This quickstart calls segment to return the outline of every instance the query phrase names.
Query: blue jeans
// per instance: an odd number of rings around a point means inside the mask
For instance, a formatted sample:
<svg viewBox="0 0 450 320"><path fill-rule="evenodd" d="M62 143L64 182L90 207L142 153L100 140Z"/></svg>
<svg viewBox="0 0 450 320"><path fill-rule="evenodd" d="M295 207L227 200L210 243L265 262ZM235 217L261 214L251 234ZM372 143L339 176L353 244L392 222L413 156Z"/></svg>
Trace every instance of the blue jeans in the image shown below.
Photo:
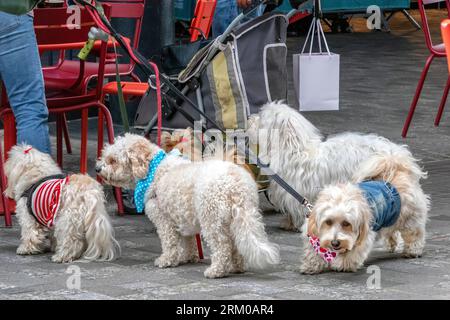
<svg viewBox="0 0 450 320"><path fill-rule="evenodd" d="M216 5L215 14L213 19L212 32L212 36L215 38L223 33L233 20L238 16L241 11L238 7L236 0L218 0ZM264 13L265 5L261 5L247 17L254 18L259 16Z"/></svg>
<svg viewBox="0 0 450 320"><path fill-rule="evenodd" d="M17 130L17 142L28 144L43 152L50 153L51 149L50 145L48 125L48 111L45 98L45 90L40 58L34 31L33 26L33 18L28 15L18 16L0 12L0 77L6 88L7 95L16 120Z"/></svg>
<svg viewBox="0 0 450 320"><path fill-rule="evenodd" d="M212 34L214 38L220 36L226 29L233 20L238 16L239 12L236 0L218 0L216 6L212 27Z"/></svg>

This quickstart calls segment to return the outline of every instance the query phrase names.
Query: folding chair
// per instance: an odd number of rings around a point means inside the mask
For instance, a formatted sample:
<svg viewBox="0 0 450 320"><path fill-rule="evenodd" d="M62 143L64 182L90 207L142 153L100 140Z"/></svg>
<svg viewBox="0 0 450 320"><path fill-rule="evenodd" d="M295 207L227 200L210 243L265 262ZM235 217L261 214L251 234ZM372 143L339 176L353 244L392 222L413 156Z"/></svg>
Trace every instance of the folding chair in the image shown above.
<svg viewBox="0 0 450 320"><path fill-rule="evenodd" d="M445 1L447 11L447 15L450 19L450 0L417 0L422 22L422 27L425 37L426 46L430 53L427 59L420 78L411 106L402 131L402 138L406 137L419 99L422 91L425 80L431 64L436 57L441 58L446 57L446 52L444 44L442 43L434 45L432 39L428 22L425 5ZM437 115L434 122L435 126L438 126L440 122L450 88L450 76L449 76L446 84Z"/></svg>

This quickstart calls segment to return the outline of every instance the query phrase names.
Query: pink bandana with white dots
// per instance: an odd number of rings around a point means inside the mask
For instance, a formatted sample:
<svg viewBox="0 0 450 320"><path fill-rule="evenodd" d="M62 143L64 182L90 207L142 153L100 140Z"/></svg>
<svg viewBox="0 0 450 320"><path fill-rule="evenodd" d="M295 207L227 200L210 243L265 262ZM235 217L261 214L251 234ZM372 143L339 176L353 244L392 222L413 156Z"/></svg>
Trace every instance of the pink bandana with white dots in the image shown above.
<svg viewBox="0 0 450 320"><path fill-rule="evenodd" d="M308 237L309 241L313 248L316 253L324 259L327 263L331 263L337 256L337 252L329 250L330 249L323 248L320 246L320 242L319 238L314 236L308 235Z"/></svg>

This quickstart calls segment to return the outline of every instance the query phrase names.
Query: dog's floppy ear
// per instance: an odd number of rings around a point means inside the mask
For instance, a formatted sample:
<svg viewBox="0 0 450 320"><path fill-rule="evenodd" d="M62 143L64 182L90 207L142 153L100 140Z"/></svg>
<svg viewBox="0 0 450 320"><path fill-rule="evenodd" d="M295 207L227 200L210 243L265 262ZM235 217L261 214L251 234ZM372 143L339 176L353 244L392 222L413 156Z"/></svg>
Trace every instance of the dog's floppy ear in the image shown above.
<svg viewBox="0 0 450 320"><path fill-rule="evenodd" d="M308 225L307 232L308 235L313 236L318 236L318 230L317 219L317 215L314 209L307 221Z"/></svg>
<svg viewBox="0 0 450 320"><path fill-rule="evenodd" d="M131 163L131 167L133 176L138 179L142 179L146 177L148 170L149 162L152 157L152 146L150 142L146 140L142 139L132 144L128 150L128 157Z"/></svg>
<svg viewBox="0 0 450 320"><path fill-rule="evenodd" d="M172 135L168 132L167 131L163 131L161 135L161 148L166 152L170 152L173 148L175 145L172 140Z"/></svg>
<svg viewBox="0 0 450 320"><path fill-rule="evenodd" d="M359 225L358 236L355 245L358 246L362 244L367 239L370 228L369 221L370 223L370 212L368 215L367 212L363 212L363 217L360 222L359 220Z"/></svg>

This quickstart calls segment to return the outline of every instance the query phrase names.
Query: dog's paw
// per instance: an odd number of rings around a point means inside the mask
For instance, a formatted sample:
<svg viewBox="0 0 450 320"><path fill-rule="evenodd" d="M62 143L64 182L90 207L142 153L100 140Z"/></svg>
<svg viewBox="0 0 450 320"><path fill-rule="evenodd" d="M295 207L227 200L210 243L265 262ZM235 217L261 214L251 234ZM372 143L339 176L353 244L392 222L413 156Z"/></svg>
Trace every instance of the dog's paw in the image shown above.
<svg viewBox="0 0 450 320"><path fill-rule="evenodd" d="M16 253L18 255L34 255L43 253L43 251L36 248L31 247L22 245L21 245L17 248Z"/></svg>
<svg viewBox="0 0 450 320"><path fill-rule="evenodd" d="M172 260L162 256L158 258L157 258L154 263L155 266L161 268L166 268L178 266L180 264L176 261Z"/></svg>
<svg viewBox="0 0 450 320"><path fill-rule="evenodd" d="M237 265L233 266L230 270L230 273L236 274L240 274L245 273L245 269L244 266L235 266Z"/></svg>
<svg viewBox="0 0 450 320"><path fill-rule="evenodd" d="M417 244L418 243L414 243L411 245L405 245L405 247L403 251L402 256L405 258L411 259L412 258L419 258L422 256L423 252L423 245Z"/></svg>
<svg viewBox="0 0 450 320"><path fill-rule="evenodd" d="M60 263L69 263L75 261L73 260L77 260L73 257L60 255L53 255L51 259L53 261L51 262Z"/></svg>
<svg viewBox="0 0 450 320"><path fill-rule="evenodd" d="M218 269L214 267L210 267L205 270L204 275L206 278L213 279L218 278L222 278L227 276L227 274L225 271L221 270L216 270Z"/></svg>
<svg viewBox="0 0 450 320"><path fill-rule="evenodd" d="M309 265L307 264L303 264L300 268L300 273L302 274L309 275L313 275L322 273L324 271L320 268L317 268Z"/></svg>
<svg viewBox="0 0 450 320"><path fill-rule="evenodd" d="M359 268L355 266L356 267L350 266L349 267L343 268L338 268L334 269L334 271L341 272L349 273L353 273L357 272Z"/></svg>
<svg viewBox="0 0 450 320"><path fill-rule="evenodd" d="M191 263L199 263L200 261L200 259L198 255L194 255L196 256L193 256L186 262Z"/></svg>
<svg viewBox="0 0 450 320"><path fill-rule="evenodd" d="M420 258L422 256L422 252L403 252L402 255L403 258L407 259L411 259Z"/></svg>
<svg viewBox="0 0 450 320"><path fill-rule="evenodd" d="M386 249L388 253L395 253L396 249L396 246L386 246Z"/></svg>

